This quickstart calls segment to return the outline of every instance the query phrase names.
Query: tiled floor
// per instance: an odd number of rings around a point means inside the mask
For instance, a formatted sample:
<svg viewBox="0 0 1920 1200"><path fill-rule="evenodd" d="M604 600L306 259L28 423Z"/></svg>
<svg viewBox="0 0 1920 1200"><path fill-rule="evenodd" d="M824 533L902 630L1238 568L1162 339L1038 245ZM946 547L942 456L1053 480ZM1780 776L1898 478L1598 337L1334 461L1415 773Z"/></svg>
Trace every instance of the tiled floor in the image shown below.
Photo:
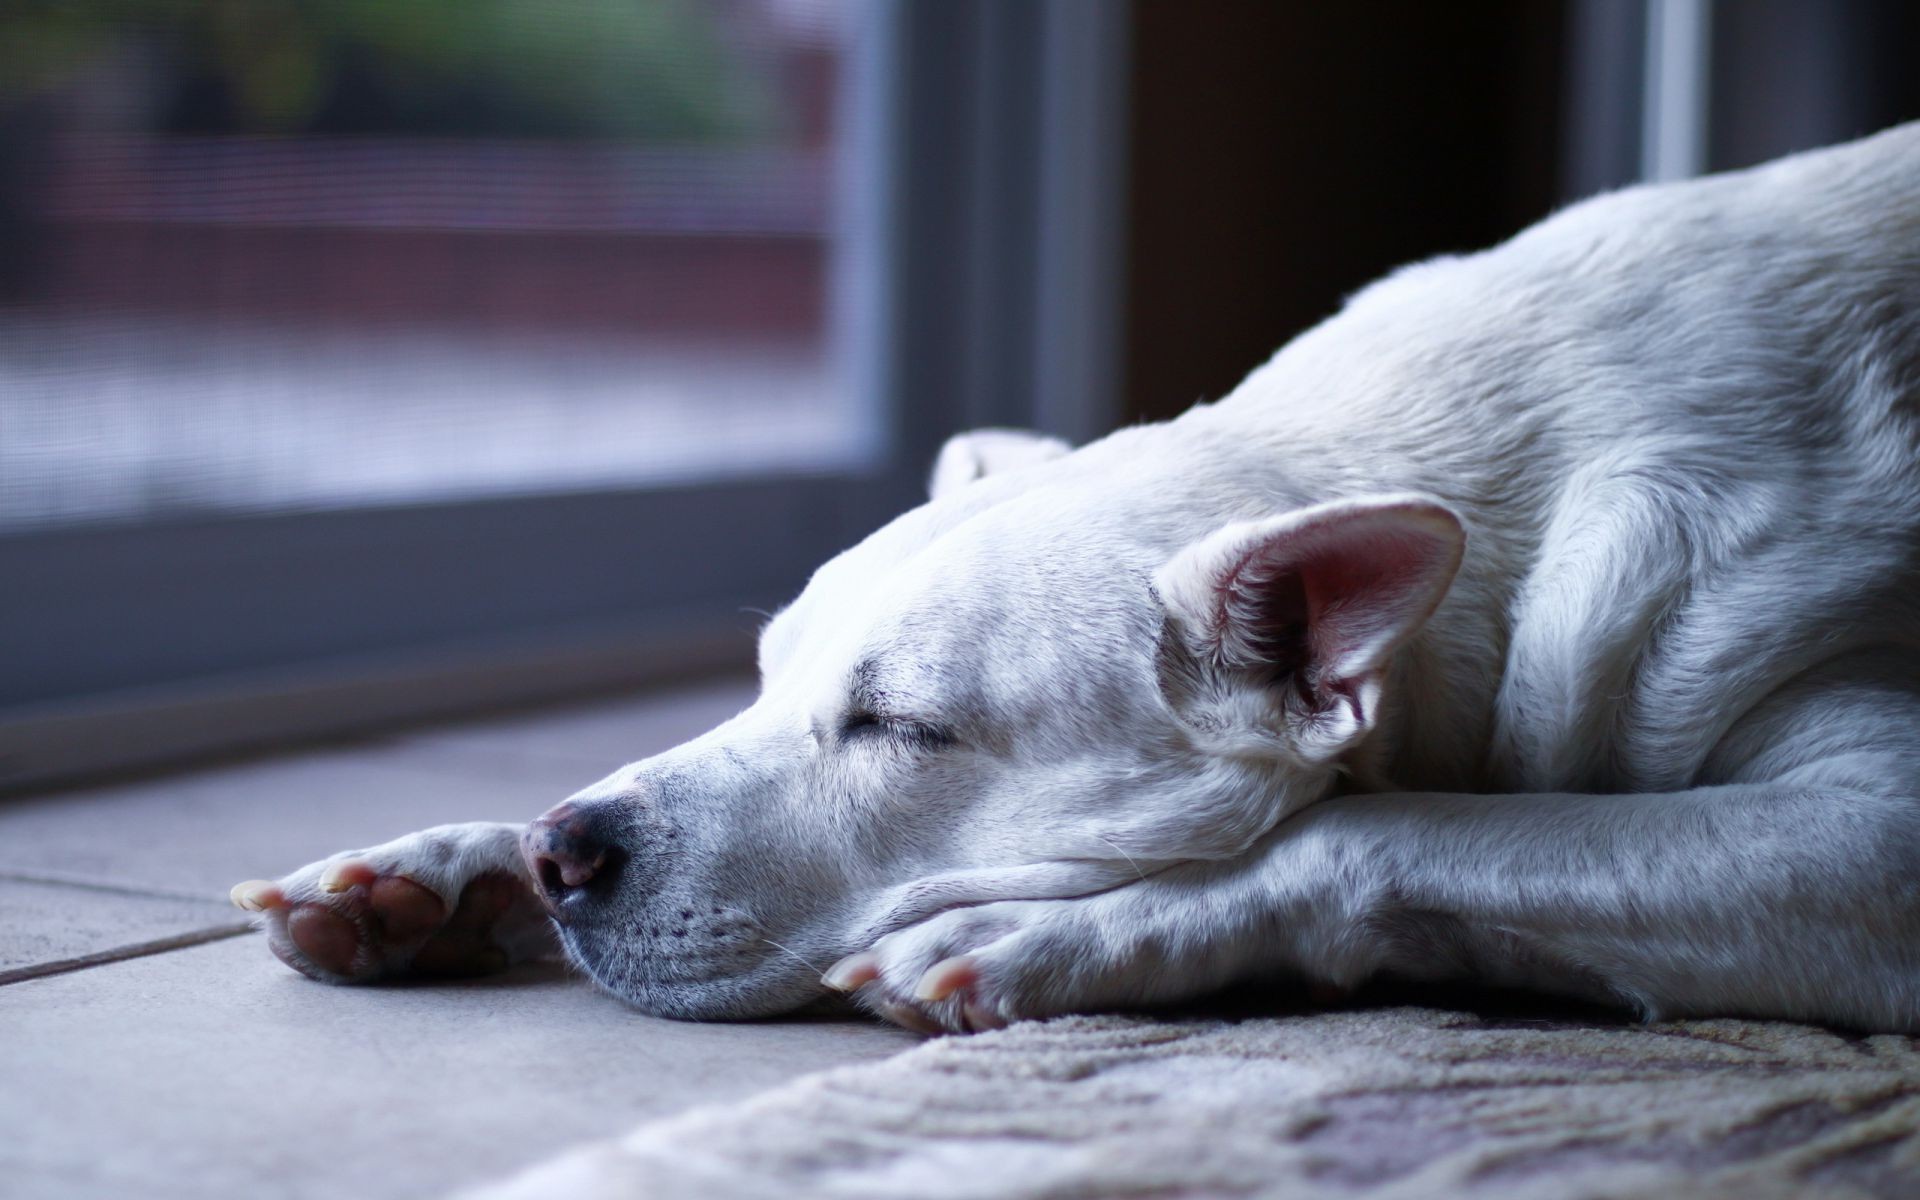
<svg viewBox="0 0 1920 1200"><path fill-rule="evenodd" d="M239 878L274 876L326 853L452 819L524 819L611 769L705 730L746 703L746 685L728 683L87 791L0 803L0 1195L43 1197L248 1195L354 1197L433 1195L529 1164L576 1140L610 1135L651 1116L746 1094L806 1071L891 1053L916 1039L873 1024L827 1022L687 1025L641 1017L552 966L474 984L344 989L312 984L278 965L223 897Z"/></svg>

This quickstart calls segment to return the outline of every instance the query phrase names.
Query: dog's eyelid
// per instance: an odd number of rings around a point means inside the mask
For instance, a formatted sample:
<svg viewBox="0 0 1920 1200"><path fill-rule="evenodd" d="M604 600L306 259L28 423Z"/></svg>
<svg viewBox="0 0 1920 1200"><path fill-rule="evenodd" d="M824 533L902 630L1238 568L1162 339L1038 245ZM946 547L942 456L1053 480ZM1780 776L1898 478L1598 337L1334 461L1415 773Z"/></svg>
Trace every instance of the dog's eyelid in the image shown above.
<svg viewBox="0 0 1920 1200"><path fill-rule="evenodd" d="M937 722L914 716L877 712L870 708L856 707L849 710L840 723L840 735L845 740L873 734L887 735L927 746L945 746L953 744L958 740L951 729Z"/></svg>

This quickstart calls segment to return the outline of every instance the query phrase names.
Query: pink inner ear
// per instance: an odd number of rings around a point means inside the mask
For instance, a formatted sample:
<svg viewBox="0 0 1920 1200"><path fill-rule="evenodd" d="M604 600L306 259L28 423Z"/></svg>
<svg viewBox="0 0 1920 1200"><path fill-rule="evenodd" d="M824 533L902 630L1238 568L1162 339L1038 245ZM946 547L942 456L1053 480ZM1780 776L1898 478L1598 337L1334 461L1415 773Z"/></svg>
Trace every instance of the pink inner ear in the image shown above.
<svg viewBox="0 0 1920 1200"><path fill-rule="evenodd" d="M1425 505L1328 512L1276 529L1247 546L1222 582L1220 626L1241 654L1284 670L1305 670L1309 682L1343 680L1371 670L1436 607L1458 564L1461 544L1458 526L1444 510Z"/></svg>

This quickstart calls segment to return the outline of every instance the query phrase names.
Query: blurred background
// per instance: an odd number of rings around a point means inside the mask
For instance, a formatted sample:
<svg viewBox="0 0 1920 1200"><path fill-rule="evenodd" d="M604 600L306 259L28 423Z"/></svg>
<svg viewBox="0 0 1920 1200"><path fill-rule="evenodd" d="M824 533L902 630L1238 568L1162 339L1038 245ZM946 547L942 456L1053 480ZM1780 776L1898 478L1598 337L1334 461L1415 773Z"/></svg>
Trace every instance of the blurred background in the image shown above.
<svg viewBox="0 0 1920 1200"><path fill-rule="evenodd" d="M744 666L760 616L796 592L813 566L915 500L938 442L966 426L1026 424L1082 440L1213 397L1368 280L1410 258L1489 245L1571 200L1616 186L1748 164L1920 115L1920 8L1903 0L941 0L0 0L0 790Z"/></svg>

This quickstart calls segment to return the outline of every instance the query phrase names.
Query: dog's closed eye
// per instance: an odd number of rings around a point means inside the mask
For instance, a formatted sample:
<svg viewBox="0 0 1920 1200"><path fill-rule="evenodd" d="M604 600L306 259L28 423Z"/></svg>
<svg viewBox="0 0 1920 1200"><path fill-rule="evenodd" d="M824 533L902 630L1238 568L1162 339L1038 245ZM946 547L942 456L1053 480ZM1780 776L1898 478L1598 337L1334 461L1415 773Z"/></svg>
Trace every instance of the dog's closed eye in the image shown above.
<svg viewBox="0 0 1920 1200"><path fill-rule="evenodd" d="M888 738L919 748L937 748L953 744L955 740L951 731L933 722L900 716L879 713L869 709L857 708L849 711L841 722L839 732L842 740L850 742L866 738Z"/></svg>

